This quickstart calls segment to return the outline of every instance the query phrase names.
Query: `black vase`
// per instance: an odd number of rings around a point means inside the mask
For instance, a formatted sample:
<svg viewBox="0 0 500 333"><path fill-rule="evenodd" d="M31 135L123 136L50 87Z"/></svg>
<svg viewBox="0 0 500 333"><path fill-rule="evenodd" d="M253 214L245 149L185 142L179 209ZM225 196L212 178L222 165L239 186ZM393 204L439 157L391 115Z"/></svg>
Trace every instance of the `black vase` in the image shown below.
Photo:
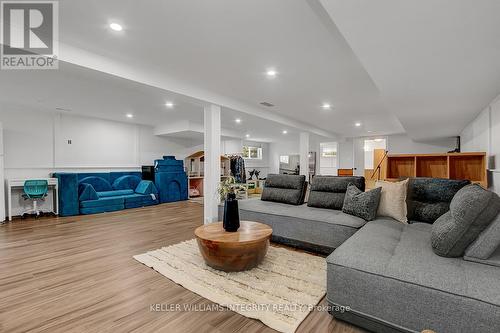
<svg viewBox="0 0 500 333"><path fill-rule="evenodd" d="M224 204L223 227L225 231L230 232L236 232L240 226L239 212L238 205L238 201L234 193L229 193L226 198Z"/></svg>

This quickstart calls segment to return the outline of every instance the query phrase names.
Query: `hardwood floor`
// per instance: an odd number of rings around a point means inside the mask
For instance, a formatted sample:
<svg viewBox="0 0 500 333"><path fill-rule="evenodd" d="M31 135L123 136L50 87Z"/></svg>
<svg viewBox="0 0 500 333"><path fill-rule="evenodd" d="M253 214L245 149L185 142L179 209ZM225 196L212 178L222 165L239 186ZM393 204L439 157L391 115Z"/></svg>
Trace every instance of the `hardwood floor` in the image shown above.
<svg viewBox="0 0 500 333"><path fill-rule="evenodd" d="M0 226L0 332L190 332L276 332L259 322L230 311L216 312L151 311L150 306L154 304L187 304L205 306L213 303L180 286L133 259L133 255L193 238L194 229L202 223L203 206L194 202L182 202L104 214L63 218L48 218L19 220ZM299 328L297 332L336 332L355 333L364 331L333 319L328 313L315 311L309 315Z"/></svg>

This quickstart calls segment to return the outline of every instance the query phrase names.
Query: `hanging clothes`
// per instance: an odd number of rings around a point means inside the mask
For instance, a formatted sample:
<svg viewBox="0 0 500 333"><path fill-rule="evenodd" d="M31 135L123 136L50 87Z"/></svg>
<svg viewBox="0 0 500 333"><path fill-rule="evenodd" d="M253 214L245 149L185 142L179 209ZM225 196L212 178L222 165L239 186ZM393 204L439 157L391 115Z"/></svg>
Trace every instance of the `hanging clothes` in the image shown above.
<svg viewBox="0 0 500 333"><path fill-rule="evenodd" d="M230 164L231 174L235 179L236 183L246 183L246 177L245 164L244 159L240 156L230 156Z"/></svg>

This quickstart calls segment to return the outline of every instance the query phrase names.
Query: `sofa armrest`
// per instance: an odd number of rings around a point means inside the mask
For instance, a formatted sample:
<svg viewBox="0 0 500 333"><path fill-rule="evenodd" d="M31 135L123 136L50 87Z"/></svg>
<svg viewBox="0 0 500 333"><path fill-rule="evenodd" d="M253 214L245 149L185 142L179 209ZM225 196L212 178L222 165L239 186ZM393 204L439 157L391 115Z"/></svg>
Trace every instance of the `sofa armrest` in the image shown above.
<svg viewBox="0 0 500 333"><path fill-rule="evenodd" d="M137 186L135 190L136 193L145 195L149 195L153 194L156 196L158 193L158 191L156 187L152 181L146 180L141 180L141 181Z"/></svg>
<svg viewBox="0 0 500 333"><path fill-rule="evenodd" d="M98 195L94 188L91 184L85 183L80 183L78 187L78 196L79 201L95 200L99 199Z"/></svg>

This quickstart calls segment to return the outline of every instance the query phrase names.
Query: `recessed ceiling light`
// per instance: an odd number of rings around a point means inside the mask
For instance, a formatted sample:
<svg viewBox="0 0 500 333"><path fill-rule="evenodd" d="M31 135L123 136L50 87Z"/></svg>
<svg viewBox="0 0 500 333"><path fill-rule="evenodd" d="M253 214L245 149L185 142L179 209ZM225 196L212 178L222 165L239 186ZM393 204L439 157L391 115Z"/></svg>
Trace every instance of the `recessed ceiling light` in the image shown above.
<svg viewBox="0 0 500 333"><path fill-rule="evenodd" d="M277 71L274 69L268 69L266 72L267 77L270 78L275 78L277 75Z"/></svg>
<svg viewBox="0 0 500 333"><path fill-rule="evenodd" d="M133 118L133 114L129 114L131 113L125 115L127 116L125 117L129 118Z"/></svg>
<svg viewBox="0 0 500 333"><path fill-rule="evenodd" d="M109 26L112 30L117 31L122 31L123 29L123 28L120 24L113 22L114 23L110 23Z"/></svg>
<svg viewBox="0 0 500 333"><path fill-rule="evenodd" d="M361 125L361 123L360 122L356 122L355 125L356 127L360 127Z"/></svg>
<svg viewBox="0 0 500 333"><path fill-rule="evenodd" d="M248 138L250 137L250 134L246 134L245 137Z"/></svg>
<svg viewBox="0 0 500 333"><path fill-rule="evenodd" d="M287 130L283 130L282 133L283 134L287 134L288 133Z"/></svg>
<svg viewBox="0 0 500 333"><path fill-rule="evenodd" d="M331 105L328 103L324 103L322 106L323 109L327 110L331 109Z"/></svg>
<svg viewBox="0 0 500 333"><path fill-rule="evenodd" d="M240 118L236 118L235 121L235 122L239 124L240 122L241 124L241 119Z"/></svg>
<svg viewBox="0 0 500 333"><path fill-rule="evenodd" d="M174 105L173 102L166 102L165 105L167 108L173 108Z"/></svg>

